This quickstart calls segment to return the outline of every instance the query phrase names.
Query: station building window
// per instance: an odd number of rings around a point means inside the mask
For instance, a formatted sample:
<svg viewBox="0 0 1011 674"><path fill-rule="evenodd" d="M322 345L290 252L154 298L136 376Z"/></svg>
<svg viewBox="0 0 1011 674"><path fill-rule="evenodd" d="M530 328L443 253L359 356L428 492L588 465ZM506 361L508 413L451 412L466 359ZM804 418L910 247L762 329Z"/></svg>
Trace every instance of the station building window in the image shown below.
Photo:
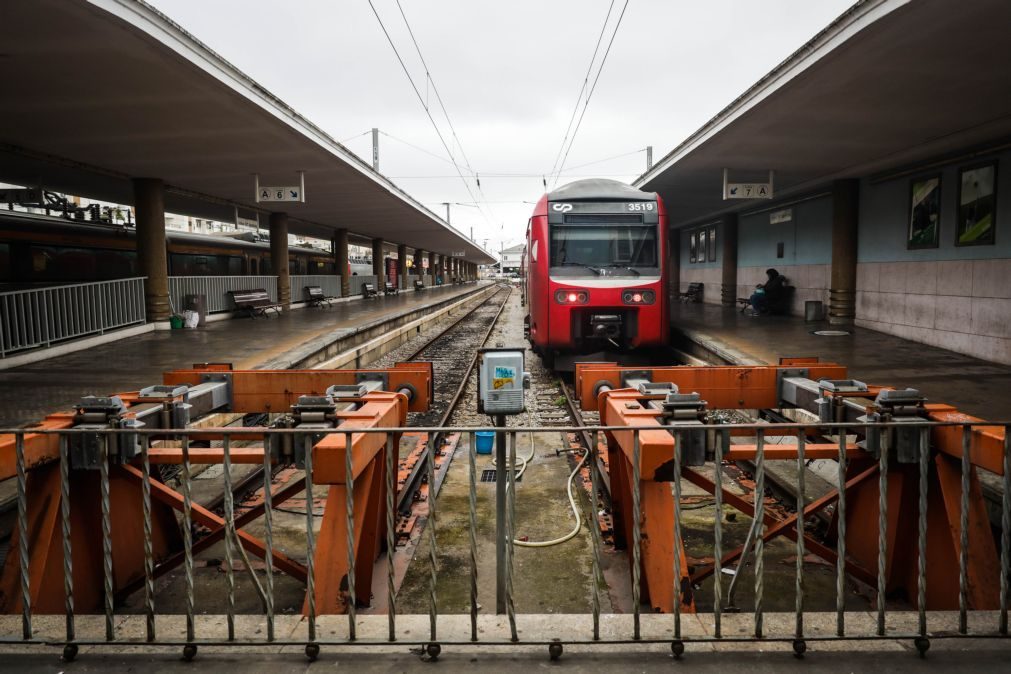
<svg viewBox="0 0 1011 674"><path fill-rule="evenodd" d="M173 253L169 255L170 274L174 276L243 276L243 259L237 256L191 254Z"/></svg>

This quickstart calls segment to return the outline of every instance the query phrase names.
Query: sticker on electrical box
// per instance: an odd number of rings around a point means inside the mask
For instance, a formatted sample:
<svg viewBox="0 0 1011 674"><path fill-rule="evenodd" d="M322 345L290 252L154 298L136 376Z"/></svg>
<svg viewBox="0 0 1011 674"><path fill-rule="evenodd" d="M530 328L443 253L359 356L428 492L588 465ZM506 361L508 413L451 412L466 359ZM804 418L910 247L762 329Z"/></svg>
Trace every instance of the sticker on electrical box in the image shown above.
<svg viewBox="0 0 1011 674"><path fill-rule="evenodd" d="M516 373L516 369L513 367L501 366L496 366L494 372L492 383L493 389L501 389L507 385L515 383Z"/></svg>

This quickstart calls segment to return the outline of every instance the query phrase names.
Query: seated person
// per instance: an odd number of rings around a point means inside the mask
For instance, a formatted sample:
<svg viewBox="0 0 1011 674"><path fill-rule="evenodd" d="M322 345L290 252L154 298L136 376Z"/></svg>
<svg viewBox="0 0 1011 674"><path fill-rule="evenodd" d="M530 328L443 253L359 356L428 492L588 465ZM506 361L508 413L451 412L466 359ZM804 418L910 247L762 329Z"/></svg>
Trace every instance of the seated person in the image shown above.
<svg viewBox="0 0 1011 674"><path fill-rule="evenodd" d="M771 306L775 306L783 296L786 279L774 268L769 268L766 272L768 279L764 284L759 284L750 298L751 305L755 313L763 314L768 312Z"/></svg>

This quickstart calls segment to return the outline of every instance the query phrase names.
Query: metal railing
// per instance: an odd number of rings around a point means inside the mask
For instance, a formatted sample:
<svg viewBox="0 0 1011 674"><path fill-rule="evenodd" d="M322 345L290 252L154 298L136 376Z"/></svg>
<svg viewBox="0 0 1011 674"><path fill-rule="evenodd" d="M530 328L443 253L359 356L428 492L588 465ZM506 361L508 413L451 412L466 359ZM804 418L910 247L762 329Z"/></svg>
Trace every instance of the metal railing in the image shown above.
<svg viewBox="0 0 1011 674"><path fill-rule="evenodd" d="M373 275L362 276L361 274L357 276L351 276L349 280L350 296L353 297L357 295L361 296L362 286L366 283L371 283L375 286L377 280L377 276ZM383 290L379 288L375 289L379 292Z"/></svg>
<svg viewBox="0 0 1011 674"><path fill-rule="evenodd" d="M290 283L292 302L306 302L305 287L310 286L320 286L325 296L341 298L341 280L340 276L334 275L292 275L290 278Z"/></svg>
<svg viewBox="0 0 1011 674"><path fill-rule="evenodd" d="M180 313L185 309L185 299L187 295L206 295L206 311L210 313L230 311L234 311L234 305L228 293L232 291L259 289L265 289L272 300L277 302L277 276L168 276L170 298L174 311Z"/></svg>
<svg viewBox="0 0 1011 674"><path fill-rule="evenodd" d="M297 429L234 428L235 427L171 430L171 438L182 443L180 483L185 584L186 639L160 639L157 626L171 617L158 614L152 536L152 487L165 488L152 477L150 454L155 435L164 439L166 430L110 429L96 432L104 438L98 444L76 443L96 449L100 502L87 501L103 524L104 633L87 634L76 631L69 495L75 486L71 447L84 430L0 430L0 434L14 434L17 497L16 548L6 562L19 564L20 633L0 633L0 643L65 645L73 657L79 644L178 645L191 658L199 644L251 646L267 644L306 646L306 653L315 658L321 646L424 645L429 655L437 656L443 645L548 645L554 658L563 644L670 644L676 656L684 652L685 644L714 642L791 642L799 655L809 641L911 639L922 654L929 647L929 639L1008 637L1009 577L1011 577L1011 438L1009 422L817 423L725 424L716 427L356 428L352 431L313 429L316 439L325 434L344 434L346 447L360 434L381 434L385 440L385 485L387 547L394 549L393 503L396 501L395 439L404 433L457 433L469 439L467 538L469 551L469 632L465 637L439 640L438 532L435 503L429 503L427 538L429 557L416 556L414 563L427 565L428 630L399 631L393 564L387 564L387 638L357 636L362 619L349 601L346 635L320 631L313 587L317 570L312 567L316 543L313 533L313 452L305 452L304 491L307 504L305 625L278 639L274 621L271 509L272 456L264 450L265 584L256 583L262 593L267 628L263 635L236 636L234 552L243 548L237 530L231 495L234 443L247 441L243 462L250 463L249 449L272 435L299 435L306 433ZM574 637L558 622L543 624L524 633L523 614L516 613L514 571L516 500L522 498L522 486L517 488L517 445L521 434L587 433L595 441L584 459L589 468L589 513L599 513L605 477L599 472L601 448L610 440L613 452L615 433L632 435L629 482L632 487L631 522L642 522L642 503L639 495L643 431L670 431L678 447L700 428L713 434L713 450L725 457L731 448L731 431L750 430L754 435L754 521L763 522L764 492L769 462L778 461L793 466L797 489L794 505L801 516L786 517L764 531L758 526L742 554L753 554L753 598L749 615L728 616L725 606L742 576L740 563L724 596L724 523L720 515L712 518L713 574L712 611L696 615L702 624L685 625L680 581L673 584L675 611L666 615L650 615L650 623L661 622L665 629L647 633L642 626L639 562L643 559L643 539L637 527L628 541L634 598L630 623L620 623L628 633L601 630L602 540L595 516L588 519L593 576L588 583L591 620L583 634ZM63 540L65 627L62 637L36 638L29 572L30 562L26 474L39 465L37 458L26 463L26 436L59 435L59 486L62 495L58 526ZM226 613L228 637L199 637L195 615L193 511L189 436L213 432L223 438L225 574L222 575L228 594ZM146 626L141 637L126 636L127 629L117 627L110 538L109 459L110 436L117 436L120 448L128 437L139 443L139 454L131 460L142 486L143 538L132 543L144 549L143 613ZM928 482L933 454L932 432L959 432L962 445L961 457L952 457L960 466L961 495L957 505L960 535L957 578L958 615L927 611ZM884 434L894 429L916 438L916 457L905 456L906 475L915 474L916 480L906 486L916 495L916 596L911 609L891 609L886 601L885 561L889 553L889 539L883 533L893 501L888 498L889 475L897 466L893 450L884 442L878 458L861 455L860 478L847 470L855 451L848 434ZM973 431L1003 429L999 584L984 589L996 598L997 611L976 611L969 606L968 554L969 478L974 469L972 463ZM804 528L815 508L805 492L807 434L836 437L839 489L833 526L839 545L834 570L834 621L820 628L804 621L816 613L807 590L804 563L810 536ZM498 513L503 517L506 554L497 558L498 569L504 576L507 637L485 637L479 627L477 485L480 478L475 461L476 431L494 431L505 444L495 443L500 468L505 464L505 489L498 492ZM847 609L846 492L857 479L864 479L863 473L878 473L878 518L864 523L867 529L877 529L875 583L868 584L874 598L873 621L865 620L867 608ZM795 532L794 609L787 619L767 624L764 603L765 543L773 529ZM344 512L348 544L347 596L355 597L353 481L348 477ZM682 481L672 480L675 525L671 533L675 560L687 548L685 533L682 527ZM706 459L715 485L713 511L724 512L723 470L715 470L712 455ZM790 437L796 440L795 458L777 459L769 448L774 438ZM672 475L685 475L685 450L674 449L669 456ZM429 486L436 483L433 453L429 452L424 464ZM352 452L345 452L345 475L352 476ZM726 629L729 617L741 630Z"/></svg>
<svg viewBox="0 0 1011 674"><path fill-rule="evenodd" d="M64 285L0 293L0 357L33 348L48 347L56 343L146 322L144 277L99 282Z"/></svg>

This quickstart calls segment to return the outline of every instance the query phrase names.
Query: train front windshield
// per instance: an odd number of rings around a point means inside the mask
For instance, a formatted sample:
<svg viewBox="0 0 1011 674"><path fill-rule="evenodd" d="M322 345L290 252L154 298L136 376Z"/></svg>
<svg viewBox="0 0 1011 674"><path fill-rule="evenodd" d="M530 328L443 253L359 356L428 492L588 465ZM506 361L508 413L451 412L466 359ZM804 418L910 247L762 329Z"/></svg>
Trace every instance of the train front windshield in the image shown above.
<svg viewBox="0 0 1011 674"><path fill-rule="evenodd" d="M657 244L657 229L655 225L581 225L555 224L550 226L550 265L553 271L583 273L588 269L599 274L599 270L607 267L609 275L624 269L631 273L637 268L654 269L658 267Z"/></svg>

